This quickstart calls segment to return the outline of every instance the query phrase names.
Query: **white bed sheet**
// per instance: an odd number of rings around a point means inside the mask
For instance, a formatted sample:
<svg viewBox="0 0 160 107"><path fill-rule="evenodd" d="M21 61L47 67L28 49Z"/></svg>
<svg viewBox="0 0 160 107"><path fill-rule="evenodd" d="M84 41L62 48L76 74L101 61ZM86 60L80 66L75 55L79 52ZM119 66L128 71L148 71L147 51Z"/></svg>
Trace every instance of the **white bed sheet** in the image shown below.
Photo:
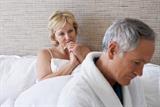
<svg viewBox="0 0 160 107"><path fill-rule="evenodd" d="M56 102L60 91L67 82L73 76L59 77L53 78L45 80L36 84L35 85L36 79L36 56L27 56L23 57L12 55L13 56L0 55L0 103L1 107L15 107L19 104L22 106L24 103L25 107L29 107L34 106L39 107L43 105L47 106L56 105ZM159 107L160 103L159 99L160 97L160 67L159 65L151 64L145 64L143 71L144 69L143 75L141 78L141 80L143 84L146 99L148 106L153 107ZM15 100L16 102L16 106L14 106Z"/></svg>
<svg viewBox="0 0 160 107"><path fill-rule="evenodd" d="M22 57L13 55L11 56L4 55L0 55L0 104L1 104L7 100L10 99L14 99L22 92L34 84L35 84L35 69L36 69L35 65L36 61L36 57L34 56L28 56Z"/></svg>

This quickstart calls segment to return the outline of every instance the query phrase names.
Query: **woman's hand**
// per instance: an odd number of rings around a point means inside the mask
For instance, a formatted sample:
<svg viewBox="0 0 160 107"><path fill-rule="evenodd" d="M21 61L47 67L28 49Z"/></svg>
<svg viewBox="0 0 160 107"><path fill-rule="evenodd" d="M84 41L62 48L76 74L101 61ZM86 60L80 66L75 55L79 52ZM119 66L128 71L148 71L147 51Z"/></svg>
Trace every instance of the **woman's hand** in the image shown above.
<svg viewBox="0 0 160 107"><path fill-rule="evenodd" d="M79 60L78 59L73 53L74 52L70 52L70 63L71 65L75 65L76 66L80 64Z"/></svg>
<svg viewBox="0 0 160 107"><path fill-rule="evenodd" d="M68 52L73 52L78 46L78 44L74 42L71 41L71 43L70 41L67 45L67 49L70 51Z"/></svg>
<svg viewBox="0 0 160 107"><path fill-rule="evenodd" d="M68 48L69 52L72 52L76 57L81 64L82 62L86 56L90 51L91 50L87 47L80 44L78 44L74 42L70 42L69 44L68 42Z"/></svg>

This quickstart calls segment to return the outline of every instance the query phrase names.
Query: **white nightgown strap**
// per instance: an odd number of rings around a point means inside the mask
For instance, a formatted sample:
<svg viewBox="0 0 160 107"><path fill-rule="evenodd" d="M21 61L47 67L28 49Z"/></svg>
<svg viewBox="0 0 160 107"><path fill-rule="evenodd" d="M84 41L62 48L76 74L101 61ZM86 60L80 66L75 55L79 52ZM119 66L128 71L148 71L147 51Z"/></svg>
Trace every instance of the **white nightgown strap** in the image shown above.
<svg viewBox="0 0 160 107"><path fill-rule="evenodd" d="M50 54L51 58L53 58L53 55L51 49L49 47L48 51Z"/></svg>

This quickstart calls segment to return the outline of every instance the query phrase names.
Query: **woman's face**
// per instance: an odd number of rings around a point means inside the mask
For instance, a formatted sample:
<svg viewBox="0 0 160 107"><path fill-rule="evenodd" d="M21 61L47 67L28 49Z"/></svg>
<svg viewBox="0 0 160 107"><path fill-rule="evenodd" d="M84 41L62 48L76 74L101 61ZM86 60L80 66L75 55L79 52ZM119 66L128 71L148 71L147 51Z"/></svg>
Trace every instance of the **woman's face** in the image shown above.
<svg viewBox="0 0 160 107"><path fill-rule="evenodd" d="M76 37L77 35L75 30L72 24L71 26L69 23L66 23L63 28L61 28L56 31L55 32L55 38L58 42L61 47L64 48L66 47L67 43L71 42L69 41L76 42Z"/></svg>

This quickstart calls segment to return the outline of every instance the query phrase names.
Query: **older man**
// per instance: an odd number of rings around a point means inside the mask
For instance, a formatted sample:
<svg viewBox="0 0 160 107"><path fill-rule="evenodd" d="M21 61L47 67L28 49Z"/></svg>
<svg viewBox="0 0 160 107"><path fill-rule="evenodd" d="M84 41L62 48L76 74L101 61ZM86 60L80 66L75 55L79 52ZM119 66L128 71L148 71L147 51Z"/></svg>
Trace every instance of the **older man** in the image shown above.
<svg viewBox="0 0 160 107"><path fill-rule="evenodd" d="M155 34L153 30L147 25L143 22L136 19L126 18L119 20L115 21L107 30L103 39L103 52L92 52L88 54L88 55L81 65L81 69L80 73L73 77L67 84L63 90L60 96L58 103L59 107L65 106L66 107L143 107L147 106L144 98L143 91L138 76L141 76L143 73L143 65L149 62L154 52L155 42Z"/></svg>

